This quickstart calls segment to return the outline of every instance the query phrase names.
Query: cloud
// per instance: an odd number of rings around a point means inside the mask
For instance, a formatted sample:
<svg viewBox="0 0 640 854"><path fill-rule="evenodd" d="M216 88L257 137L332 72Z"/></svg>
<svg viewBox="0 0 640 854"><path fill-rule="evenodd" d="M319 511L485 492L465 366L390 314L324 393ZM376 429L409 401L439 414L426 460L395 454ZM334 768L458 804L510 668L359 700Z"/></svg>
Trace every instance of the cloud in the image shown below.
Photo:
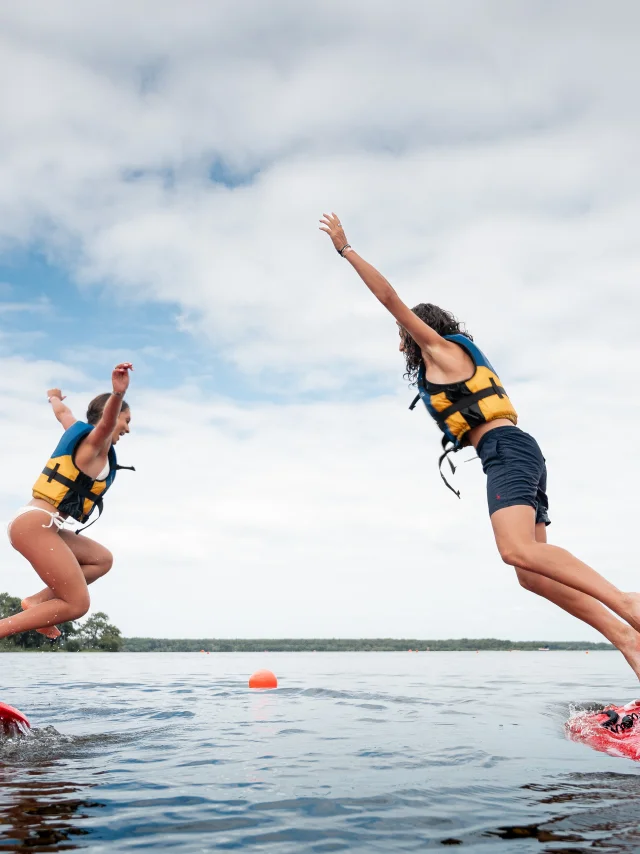
<svg viewBox="0 0 640 854"><path fill-rule="evenodd" d="M210 399L195 387L168 389L161 395L139 385L135 376L131 388L132 433L117 446L121 462L136 465L136 473L122 472L106 502L104 517L88 532L115 552L115 569L92 589L94 607L107 611L127 635L196 636L481 636L492 634L533 638L590 638L596 634L517 587L513 571L498 560L484 507L484 483L478 460L460 464L457 480L464 497L459 503L444 487L437 474L437 440L423 412L408 413L405 394L360 403L238 404L226 398ZM79 415L96 388L63 365L15 362L0 361L1 424L12 450L4 462L0 518L7 518L28 499L30 485L57 440L58 430L40 388L67 376L70 406ZM604 473L605 461L587 470L578 447L553 458L551 494L555 522L551 529L553 540L574 548L623 587L633 586L634 573L621 532L633 523L633 507L603 500L590 479ZM22 596L37 589L35 574L5 540L3 548L4 588ZM608 476L610 489L624 489L626 474ZM524 607L515 621L513 608Z"/></svg>
<svg viewBox="0 0 640 854"><path fill-rule="evenodd" d="M0 302L0 315L24 313L48 313L51 307L49 299L42 297L34 301L24 302L14 302L4 301ZM0 283L0 294L2 291L3 283ZM10 287L8 284L6 287Z"/></svg>
<svg viewBox="0 0 640 854"><path fill-rule="evenodd" d="M630 555L638 471L625 441L640 413L635 397L639 184L635 101L637 8L630 3L547 6L498 2L419 5L401 0L388 9L361 2L304 7L290 4L96 2L89 8L63 1L0 8L0 74L19 83L0 92L4 128L0 138L0 250L35 247L86 291L98 290L120 304L168 304L180 325L262 398L207 397L196 376L188 386L146 387L144 373L135 379L134 432L122 449L140 471L118 481L106 517L95 529L116 552L117 567L96 596L128 634L363 634L468 635L494 633L525 637L589 637L591 632L538 600L529 620L511 609L531 601L496 558L487 520L478 462L460 466L464 502L444 492L435 468L438 439L423 413L408 414L395 326L315 226L324 209L339 211L352 243L386 274L409 304L430 299L456 311L494 362L522 414L522 425L539 437L549 461L554 538L630 588L637 586ZM91 352L70 342L63 362L18 358L15 336L4 344L2 431L14 451L8 463L5 512L28 497L28 472L39 470L55 432L37 401L48 382L68 382L84 402L115 347L102 340ZM624 457L624 473L608 460L613 448ZM10 553L10 573L22 572Z"/></svg>
<svg viewBox="0 0 640 854"><path fill-rule="evenodd" d="M625 285L638 259L630 229L637 220L638 171L628 168L637 158L623 93L630 88L628 43L614 17L603 23L598 12L598 39L593 38L595 7L554 10L553 24L529 3L515 12L499 2L433 10L400 3L404 15L355 3L346 10L334 2L304 12L281 3L253 7L253 15L241 15L229 5L191 2L187 13L154 9L154 28L149 30L144 6L96 5L90 16L50 11L28 16L19 8L4 9L5 68L21 76L26 97L5 91L4 177L0 194L7 212L0 231L6 240L38 240L82 282L105 284L122 299L175 302L212 347L245 372L269 376L275 369L305 385L328 364L347 382L383 370L389 359L382 344L385 320L314 227L323 208L339 208L353 241L387 272L409 300L429 295L453 303L476 323L509 307L507 327L545 335L546 317L531 317L531 288L548 298L589 278L591 290ZM210 180L216 166L256 176L245 186L231 187ZM573 319L568 304L557 322L567 324Z"/></svg>

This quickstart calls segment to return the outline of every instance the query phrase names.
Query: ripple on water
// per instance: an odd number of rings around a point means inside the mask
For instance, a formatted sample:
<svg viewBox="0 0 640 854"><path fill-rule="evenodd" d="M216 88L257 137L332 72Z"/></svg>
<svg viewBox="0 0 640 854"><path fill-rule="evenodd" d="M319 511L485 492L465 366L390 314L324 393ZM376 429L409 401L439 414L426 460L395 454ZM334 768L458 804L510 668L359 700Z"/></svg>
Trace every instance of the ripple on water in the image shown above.
<svg viewBox="0 0 640 854"><path fill-rule="evenodd" d="M27 680L23 660L3 655L5 683L16 686L5 700L26 710L35 725L29 738L0 742L0 851L47 852L86 848L92 852L239 850L262 850L270 854L336 851L373 852L436 850L457 845L470 852L640 851L640 766L607 757L565 740L563 728L575 696L613 701L603 686L617 684L616 695L625 691L624 676L611 674L614 657L495 654L485 656L446 654L404 659L402 655L330 656L283 655L270 665L287 679L287 687L263 694L248 692L245 675L256 670L256 656L59 656L35 657ZM567 692L567 669L582 688Z"/></svg>

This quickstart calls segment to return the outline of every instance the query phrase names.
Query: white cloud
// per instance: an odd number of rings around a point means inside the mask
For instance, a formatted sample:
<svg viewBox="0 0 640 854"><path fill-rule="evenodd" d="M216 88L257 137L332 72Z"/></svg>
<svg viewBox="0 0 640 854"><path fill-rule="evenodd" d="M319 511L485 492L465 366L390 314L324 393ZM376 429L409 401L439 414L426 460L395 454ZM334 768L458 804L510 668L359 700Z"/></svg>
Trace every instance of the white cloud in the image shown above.
<svg viewBox="0 0 640 854"><path fill-rule="evenodd" d="M408 413L406 394L357 404L321 403L313 405L239 405L226 399L207 399L195 389L144 390L134 377L131 395L133 432L117 446L122 463L136 465L136 473L122 472L107 501L104 517L88 532L113 550L116 560L112 574L92 588L94 607L107 611L127 635L198 636L504 636L536 638L590 638L596 633L521 590L494 550L484 504L484 484L479 462L460 463L457 481L464 495L460 502L444 488L436 472L437 440L423 412ZM634 585L635 574L622 533L634 523L634 507L619 500L639 472L605 472L604 460L586 468L582 455L588 452L584 440L572 447L556 440L546 452L551 464L552 536L593 563L625 589ZM30 485L57 440L58 431L40 389L68 376L70 405L78 415L96 389L61 365L0 361L3 441L12 448L4 463L0 518L6 518L29 497ZM5 540L3 547L4 588L20 596L37 589L35 574ZM613 497L603 496L599 484L604 480Z"/></svg>
<svg viewBox="0 0 640 854"><path fill-rule="evenodd" d="M325 207L339 208L353 241L381 265L409 300L429 295L452 303L474 323L507 308L498 325L545 336L547 316L530 318L529 291L549 297L591 281L590 290L625 284L638 262L635 234L639 177L632 110L631 42L613 9L605 22L598 7L566 5L549 19L530 2L514 9L501 2L424 8L403 2L393 12L365 4L327 4L312 10L285 3L252 6L253 14L241 14L226 2L153 5L153 27L149 29L149 4L92 4L91 14L78 16L76 6L61 2L39 6L38 16L15 7L4 9L5 67L23 81L21 87L5 87L2 198L7 215L0 226L5 241L40 237L84 282L106 282L125 298L175 301L225 356L249 373L294 367L298 381L308 385L308 370L333 365L345 379L383 369L389 358L382 343L383 317L314 227ZM208 168L216 160L241 171L262 168L252 185L232 190L209 183ZM569 324L575 313L565 304L559 323ZM632 17L638 12L628 4L614 7Z"/></svg>
<svg viewBox="0 0 640 854"><path fill-rule="evenodd" d="M0 303L0 315L28 313L42 314L50 312L51 306L50 300L45 297L41 297L35 301L23 302L16 302L4 301ZM2 293L3 284L0 282L0 293Z"/></svg>
<svg viewBox="0 0 640 854"><path fill-rule="evenodd" d="M340 212L352 243L385 272L408 302L437 301L462 316L500 371L522 413L523 426L538 435L550 463L553 539L574 549L625 587L637 587L630 534L635 523L637 464L624 450L640 410L635 396L639 189L636 98L638 9L632 3L567 3L553 8L530 2L349 4L231 3L96 2L87 7L61 0L0 8L0 74L15 85L1 87L0 248L36 245L87 288L98 285L119 300L164 301L176 306L178 321L265 390L291 390L291 400L282 406L204 399L197 390L135 391L134 422L141 432L121 447L141 471L120 478L99 533L117 551L117 569L96 596L128 634L384 634L588 637L593 633L538 601L514 620L512 608L531 603L493 553L478 462L461 467L465 500L459 504L443 489L434 466L438 440L423 413L407 413L394 325L316 229L318 216L328 207ZM6 358L3 381L9 397L0 409L4 439L12 447L6 482L7 516L52 443L53 429L33 400L49 382L70 382L89 397L89 378L57 364ZM215 165L226 173L256 177L233 190L208 179ZM295 402L296 392L317 390L330 399L305 405ZM386 393L355 403L364 381ZM623 449L625 472L606 458L611 447ZM10 554L9 581L22 571Z"/></svg>

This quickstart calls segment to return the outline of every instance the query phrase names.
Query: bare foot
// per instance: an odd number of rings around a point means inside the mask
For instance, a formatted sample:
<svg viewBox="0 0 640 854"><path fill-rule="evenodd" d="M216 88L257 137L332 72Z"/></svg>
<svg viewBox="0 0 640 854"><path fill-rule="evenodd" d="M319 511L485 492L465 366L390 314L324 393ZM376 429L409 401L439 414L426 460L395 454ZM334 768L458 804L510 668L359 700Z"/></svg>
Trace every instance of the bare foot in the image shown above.
<svg viewBox="0 0 640 854"><path fill-rule="evenodd" d="M55 626L45 627L36 629L37 632L42 634L53 641L61 636L61 631ZM35 604L29 601L29 598L26 598L21 601L21 606L24 612Z"/></svg>
<svg viewBox="0 0 640 854"><path fill-rule="evenodd" d="M630 627L624 639L616 644L618 648L640 681L640 635Z"/></svg>
<svg viewBox="0 0 640 854"><path fill-rule="evenodd" d="M638 632L640 632L640 593L635 592L624 594L625 613L622 617Z"/></svg>

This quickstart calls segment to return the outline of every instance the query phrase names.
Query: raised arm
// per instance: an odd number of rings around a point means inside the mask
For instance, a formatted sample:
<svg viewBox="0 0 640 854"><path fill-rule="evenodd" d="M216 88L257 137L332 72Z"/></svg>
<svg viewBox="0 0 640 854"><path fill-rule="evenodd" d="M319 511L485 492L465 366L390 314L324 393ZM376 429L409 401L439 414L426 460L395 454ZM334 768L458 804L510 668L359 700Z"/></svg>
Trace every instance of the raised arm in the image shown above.
<svg viewBox="0 0 640 854"><path fill-rule="evenodd" d="M448 343L412 311L400 298L386 278L377 270L354 251L348 242L342 226L336 213L322 215L320 229L329 235L335 248L352 266L372 293L387 309L422 349L431 352Z"/></svg>
<svg viewBox="0 0 640 854"><path fill-rule="evenodd" d="M69 408L62 402L65 398L60 389L55 388L47 390L47 396L55 416L65 430L69 429L77 420Z"/></svg>
<svg viewBox="0 0 640 854"><path fill-rule="evenodd" d="M129 385L129 371L134 369L131 363L121 363L115 367L112 373L112 393L105 405L100 420L83 444L93 447L98 454L110 446L112 438L121 409L124 396Z"/></svg>

